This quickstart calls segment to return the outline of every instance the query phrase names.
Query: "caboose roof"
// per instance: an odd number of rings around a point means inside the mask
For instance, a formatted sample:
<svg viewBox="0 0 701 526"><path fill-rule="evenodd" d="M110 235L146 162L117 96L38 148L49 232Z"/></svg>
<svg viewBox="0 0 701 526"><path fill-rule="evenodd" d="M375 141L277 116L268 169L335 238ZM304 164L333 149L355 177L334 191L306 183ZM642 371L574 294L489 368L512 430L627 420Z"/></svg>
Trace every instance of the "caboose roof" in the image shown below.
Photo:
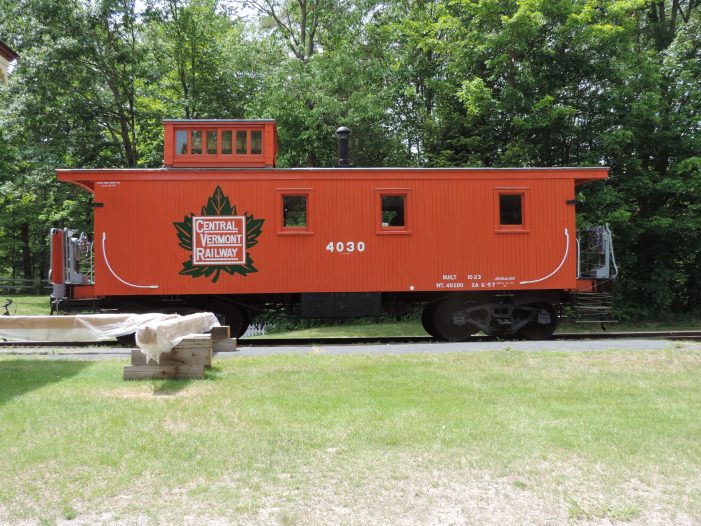
<svg viewBox="0 0 701 526"><path fill-rule="evenodd" d="M11 61L20 58L18 54L6 44L0 40L0 55L4 57L6 60Z"/></svg>
<svg viewBox="0 0 701 526"><path fill-rule="evenodd" d="M209 177L220 180L229 179L242 181L259 180L349 180L376 179L381 180L406 179L420 180L463 179L517 179L525 182L530 179L572 179L577 186L591 181L606 179L608 175L608 167L558 167L536 168L404 168L400 167L380 168L169 168L102 169L57 169L58 180L74 183L92 191L95 183L105 181L174 180L205 180Z"/></svg>
<svg viewBox="0 0 701 526"><path fill-rule="evenodd" d="M211 123L225 123L237 124L242 123L246 124L265 123L274 123L275 119L163 119L161 123L181 123L185 124L190 123L202 124Z"/></svg>

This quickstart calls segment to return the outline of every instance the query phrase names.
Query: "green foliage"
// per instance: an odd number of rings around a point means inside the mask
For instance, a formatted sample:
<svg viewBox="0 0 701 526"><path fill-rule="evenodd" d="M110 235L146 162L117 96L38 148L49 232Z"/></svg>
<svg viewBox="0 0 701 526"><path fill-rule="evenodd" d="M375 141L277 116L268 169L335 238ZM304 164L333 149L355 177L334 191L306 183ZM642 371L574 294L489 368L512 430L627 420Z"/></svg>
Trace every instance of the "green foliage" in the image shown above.
<svg viewBox="0 0 701 526"><path fill-rule="evenodd" d="M176 0L152 1L145 14L144 41L149 63L153 66L145 79L144 96L160 107L164 115L173 118L244 118L246 104L256 91L257 86L255 79L257 45L246 33L245 25L220 6L218 0L194 0L187 2Z"/></svg>
<svg viewBox="0 0 701 526"><path fill-rule="evenodd" d="M579 189L581 224L610 223L621 270L618 293L621 317L690 311L701 305L701 226L699 222L701 163L701 37L701 6L697 0L577 0L568 2L541 0L422 0L414 2L339 1L297 2L247 0L247 9L236 13L236 5L218 0L149 0L145 5L131 0L0 0L0 36L22 55L6 87L0 87L0 203L6 212L0 220L0 274L32 276L45 275L48 257L46 235L50 226L73 226L90 231L90 197L55 181L55 167L161 166L162 158L162 118L275 118L279 126L279 167L334 166L337 126L350 127L352 161L359 166L611 166L610 180Z"/></svg>

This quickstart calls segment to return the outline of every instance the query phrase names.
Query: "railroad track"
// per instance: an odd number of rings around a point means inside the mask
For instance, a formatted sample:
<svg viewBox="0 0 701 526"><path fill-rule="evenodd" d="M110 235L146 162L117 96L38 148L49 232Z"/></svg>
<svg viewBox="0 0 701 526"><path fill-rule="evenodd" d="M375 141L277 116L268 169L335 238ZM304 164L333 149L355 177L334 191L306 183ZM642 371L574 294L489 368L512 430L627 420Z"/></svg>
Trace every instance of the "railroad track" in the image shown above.
<svg viewBox="0 0 701 526"><path fill-rule="evenodd" d="M271 338L240 339L237 345L248 347L279 346L308 345L372 344L434 343L443 343L428 335L424 336L367 337L337 337L315 338ZM653 338L675 340L701 340L701 331L647 331L645 332L613 332L591 333L563 333L553 335L552 340L616 339ZM477 335L469 338L466 342L484 342L499 341L500 339L493 336ZM515 341L506 338L501 341Z"/></svg>
<svg viewBox="0 0 701 526"><path fill-rule="evenodd" d="M441 343L430 336L397 336L393 337L335 337L313 338L244 338L239 340L238 346L247 348L256 347L287 346L334 345L385 344L436 343ZM625 332L571 333L556 333L550 340L623 339L645 339L649 338L675 340L701 340L701 330L689 331L647 331ZM0 347L88 347L123 348L124 345L116 341L94 342L12 342L0 341ZM487 336L473 336L466 342L484 342L499 341L497 337Z"/></svg>

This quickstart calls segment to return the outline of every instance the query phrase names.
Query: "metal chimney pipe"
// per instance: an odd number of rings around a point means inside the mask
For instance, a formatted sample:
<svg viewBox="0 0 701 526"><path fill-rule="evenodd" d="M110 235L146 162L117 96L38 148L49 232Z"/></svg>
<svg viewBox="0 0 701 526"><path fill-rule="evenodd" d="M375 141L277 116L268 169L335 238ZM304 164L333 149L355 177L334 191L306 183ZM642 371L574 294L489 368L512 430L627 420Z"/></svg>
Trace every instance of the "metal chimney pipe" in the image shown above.
<svg viewBox="0 0 701 526"><path fill-rule="evenodd" d="M346 127L340 127L336 130L336 134L338 139L338 160L337 167L347 167L351 166L349 156L349 138L350 130Z"/></svg>

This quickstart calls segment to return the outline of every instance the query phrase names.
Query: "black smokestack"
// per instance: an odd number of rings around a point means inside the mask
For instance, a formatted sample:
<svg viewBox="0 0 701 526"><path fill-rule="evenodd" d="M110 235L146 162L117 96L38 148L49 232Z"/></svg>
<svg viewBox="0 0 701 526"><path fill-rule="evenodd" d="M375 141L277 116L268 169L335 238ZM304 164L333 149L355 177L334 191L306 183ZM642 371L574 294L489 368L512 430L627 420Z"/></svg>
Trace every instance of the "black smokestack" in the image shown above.
<svg viewBox="0 0 701 526"><path fill-rule="evenodd" d="M338 160L337 167L347 167L351 166L349 156L349 138L350 130L346 127L340 127L336 130L336 134L338 139Z"/></svg>

